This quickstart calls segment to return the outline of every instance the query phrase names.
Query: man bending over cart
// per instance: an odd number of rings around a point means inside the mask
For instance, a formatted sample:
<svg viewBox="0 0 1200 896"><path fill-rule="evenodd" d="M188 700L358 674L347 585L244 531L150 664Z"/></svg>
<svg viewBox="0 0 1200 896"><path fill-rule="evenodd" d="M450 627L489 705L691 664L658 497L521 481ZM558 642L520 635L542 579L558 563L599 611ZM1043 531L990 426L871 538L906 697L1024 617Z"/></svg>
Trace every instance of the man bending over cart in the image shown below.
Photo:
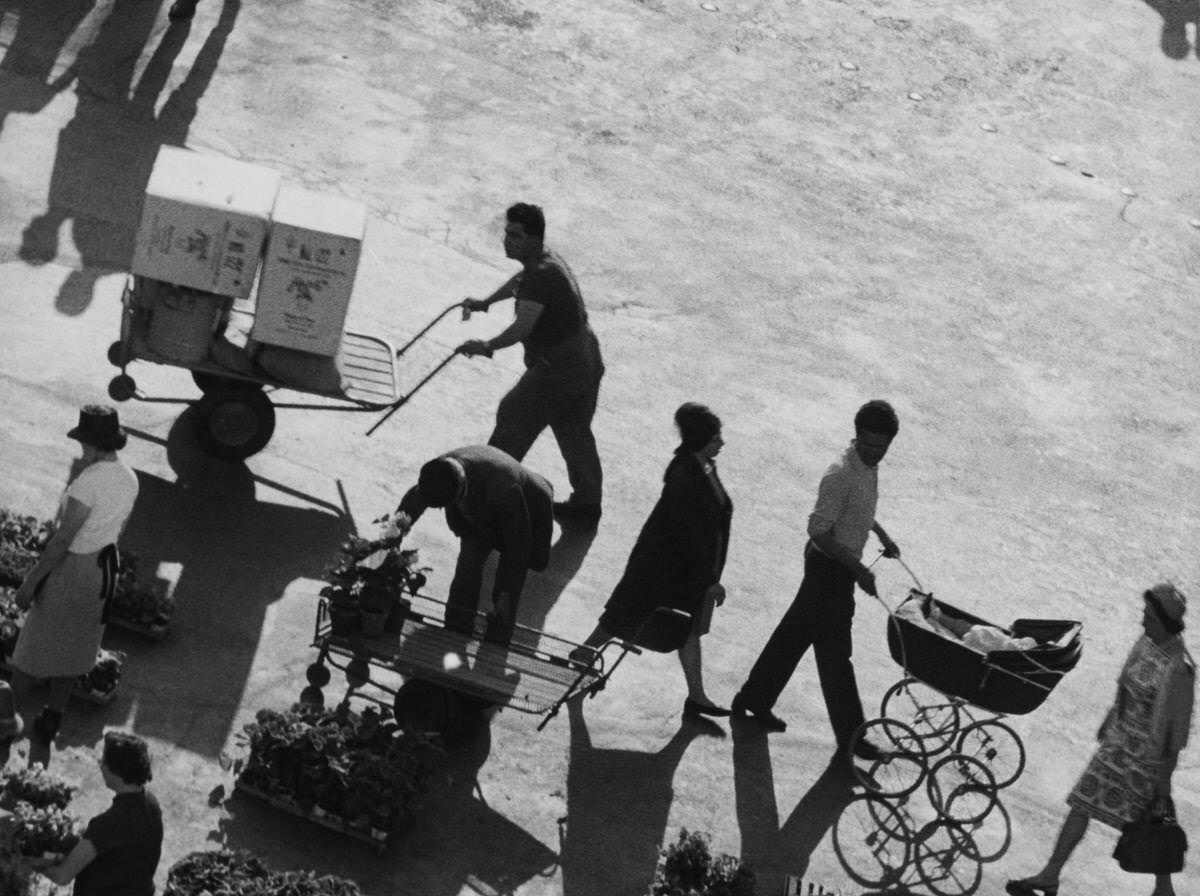
<svg viewBox="0 0 1200 896"><path fill-rule="evenodd" d="M871 596L876 594L874 575L861 559L869 535L874 531L888 557L899 558L900 550L876 520L878 468L899 428L898 417L888 402L874 399L861 407L854 418L855 437L842 456L829 467L820 481L816 503L806 525L809 538L804 550L805 572L797 595L770 638L732 704L734 716L747 717L773 731L785 731L786 723L771 710L807 649L813 646L821 685L840 753L846 749L864 717L851 658L855 583ZM854 745L855 755L868 760L880 757L882 750L863 738Z"/></svg>
<svg viewBox="0 0 1200 896"><path fill-rule="evenodd" d="M447 524L460 540L460 550L447 601L445 627L468 634L473 633L475 616L480 601L485 563L493 550L500 553L492 594L492 608L484 638L506 644L511 639L527 570L542 571L548 564L553 523L553 488L547 481L493 446L469 446L452 450L426 463L420 470L418 483L403 496L393 521L406 533L428 507L444 507Z"/></svg>

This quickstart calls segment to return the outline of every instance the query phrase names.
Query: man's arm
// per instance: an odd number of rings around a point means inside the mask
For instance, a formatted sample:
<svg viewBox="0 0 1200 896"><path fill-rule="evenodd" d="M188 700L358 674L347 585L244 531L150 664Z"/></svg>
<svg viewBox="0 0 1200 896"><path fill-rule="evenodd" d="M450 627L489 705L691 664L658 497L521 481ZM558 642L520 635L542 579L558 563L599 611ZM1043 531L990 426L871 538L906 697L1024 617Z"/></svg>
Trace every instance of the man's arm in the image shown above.
<svg viewBox="0 0 1200 896"><path fill-rule="evenodd" d="M530 518L521 488L514 482L506 491L501 502L494 508L501 537L501 548L495 578L494 593L499 600L512 600L519 596L528 570L533 544ZM510 608L497 606L497 610L506 611Z"/></svg>
<svg viewBox="0 0 1200 896"><path fill-rule="evenodd" d="M74 539L86 521L91 511L90 507L74 497L69 497L58 529L48 543L37 563L21 584L14 597L19 608L26 609L32 604L37 587L65 558Z"/></svg>
<svg viewBox="0 0 1200 896"><path fill-rule="evenodd" d="M877 521L872 524L872 530L878 538L883 548L883 556L892 559L899 559L901 550Z"/></svg>
<svg viewBox="0 0 1200 896"><path fill-rule="evenodd" d="M457 351L468 356L483 355L489 357L497 350L522 342L532 331L544 310L544 306L533 301L517 300L514 320L505 330L488 340L468 340L458 347Z"/></svg>
<svg viewBox="0 0 1200 896"><path fill-rule="evenodd" d="M875 575L852 552L836 541L832 533L832 528L823 532L810 532L810 537L815 545L824 553L853 573L858 584L865 592L873 596L876 594Z"/></svg>
<svg viewBox="0 0 1200 896"><path fill-rule="evenodd" d="M514 296L518 284L523 273L523 271L516 274L500 286L490 295L483 299L468 298L464 300L463 307L470 312L487 312L490 306L498 302Z"/></svg>
<svg viewBox="0 0 1200 896"><path fill-rule="evenodd" d="M397 507L392 521L406 534L411 527L421 516L428 507L421 496L418 487L414 485L406 493Z"/></svg>

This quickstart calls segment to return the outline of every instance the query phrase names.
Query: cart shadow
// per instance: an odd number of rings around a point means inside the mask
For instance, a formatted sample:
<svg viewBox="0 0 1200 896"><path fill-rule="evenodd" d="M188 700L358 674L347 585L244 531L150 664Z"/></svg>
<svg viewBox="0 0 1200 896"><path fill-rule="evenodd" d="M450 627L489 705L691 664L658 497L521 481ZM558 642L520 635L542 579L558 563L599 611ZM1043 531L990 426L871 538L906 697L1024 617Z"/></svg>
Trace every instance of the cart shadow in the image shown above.
<svg viewBox="0 0 1200 896"><path fill-rule="evenodd" d="M657 752L594 748L583 715L583 699L573 699L567 704L571 738L570 757L567 782L567 816L560 820L563 896L608 896L637 889L641 893L654 877L659 845L663 842L673 797L673 777L689 745L698 736L726 736L722 727L708 720L685 721L671 739Z"/></svg>
<svg viewBox="0 0 1200 896"><path fill-rule="evenodd" d="M481 712L471 719L470 729L447 748L442 775L424 796L423 805L411 828L397 835L385 856L374 857L368 846L330 832L319 833L308 821L285 815L243 794L235 794L225 805L228 813L208 838L230 849L247 849L262 856L270 866L282 869L312 867L314 837L320 836L321 873L335 874L357 882L367 892L419 893L423 896L457 896L465 889L480 893L511 894L533 877L553 875L559 860L552 850L488 804L477 781L479 772L491 750L490 718Z"/></svg>
<svg viewBox="0 0 1200 896"><path fill-rule="evenodd" d="M852 778L836 754L781 825L775 790L767 731L753 722L735 720L732 724L734 776L736 812L742 843L741 857L755 872L765 892L775 892L788 874L802 877L807 870L811 855L855 795L852 785Z"/></svg>
<svg viewBox="0 0 1200 896"><path fill-rule="evenodd" d="M243 465L202 458L192 440L186 412L175 424L168 441L168 456L179 477L174 483L138 470L140 493L121 544L139 556L143 577L169 563L179 568L174 588L176 607L169 641L157 645L111 628L105 644L125 650L130 657L115 707L132 715L135 729L143 735L172 742L205 756L217 757L225 746L257 653L267 609L299 577L319 577L340 543L354 528L349 516L319 501L324 509L274 504L258 496L261 484ZM83 743L94 743L100 733L87 731ZM77 733L72 725L69 742L75 742ZM107 723L119 724L110 711Z"/></svg>
<svg viewBox="0 0 1200 896"><path fill-rule="evenodd" d="M160 3L143 0L113 0L91 43L81 49L69 72L44 89L60 90L74 77L77 96L75 115L59 133L45 211L33 218L23 232L19 255L28 264L44 264L60 257L59 237L64 224L71 221L71 237L80 262L63 283L56 300L57 311L71 316L81 314L90 304L95 283L106 271L126 269L131 255L144 192L160 145L184 146L201 97L210 84L240 8L240 0L224 0L218 22L209 33L182 82L158 104L190 34L191 22L160 23ZM62 22L56 4L27 3L21 14L31 33L49 32L55 40L67 41L71 33L61 34L72 22ZM146 48L156 37L159 41L139 77L136 70Z"/></svg>

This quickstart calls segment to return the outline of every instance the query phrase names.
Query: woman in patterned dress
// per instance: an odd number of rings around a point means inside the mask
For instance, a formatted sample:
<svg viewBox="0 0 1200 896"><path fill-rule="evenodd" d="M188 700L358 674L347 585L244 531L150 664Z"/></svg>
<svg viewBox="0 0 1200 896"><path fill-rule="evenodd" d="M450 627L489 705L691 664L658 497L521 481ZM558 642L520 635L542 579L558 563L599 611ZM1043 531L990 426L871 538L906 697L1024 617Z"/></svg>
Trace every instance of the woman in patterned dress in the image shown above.
<svg viewBox="0 0 1200 896"><path fill-rule="evenodd" d="M1053 852L1043 869L1031 877L1007 882L1006 891L1013 896L1056 896L1060 872L1087 829L1092 818L1118 830L1143 816L1148 808L1161 810L1171 796L1171 780L1181 748L1186 744L1194 699L1195 667L1182 641L1186 597L1172 585L1160 584L1144 593L1143 636L1135 643L1119 677L1116 699L1098 732L1099 747L1067 800L1070 810L1059 833ZM1152 896L1174 896L1175 891L1169 874L1158 874Z"/></svg>

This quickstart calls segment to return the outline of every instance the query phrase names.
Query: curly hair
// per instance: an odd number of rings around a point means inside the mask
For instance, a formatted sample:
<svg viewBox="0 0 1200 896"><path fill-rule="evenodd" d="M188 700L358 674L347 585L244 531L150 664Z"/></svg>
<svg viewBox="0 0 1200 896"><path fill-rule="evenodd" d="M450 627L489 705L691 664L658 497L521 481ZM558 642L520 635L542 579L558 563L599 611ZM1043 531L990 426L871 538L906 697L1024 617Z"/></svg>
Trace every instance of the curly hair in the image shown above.
<svg viewBox="0 0 1200 896"><path fill-rule="evenodd" d="M140 737L126 732L110 731L104 735L103 759L104 765L127 784L144 784L152 780L151 762L147 743Z"/></svg>

